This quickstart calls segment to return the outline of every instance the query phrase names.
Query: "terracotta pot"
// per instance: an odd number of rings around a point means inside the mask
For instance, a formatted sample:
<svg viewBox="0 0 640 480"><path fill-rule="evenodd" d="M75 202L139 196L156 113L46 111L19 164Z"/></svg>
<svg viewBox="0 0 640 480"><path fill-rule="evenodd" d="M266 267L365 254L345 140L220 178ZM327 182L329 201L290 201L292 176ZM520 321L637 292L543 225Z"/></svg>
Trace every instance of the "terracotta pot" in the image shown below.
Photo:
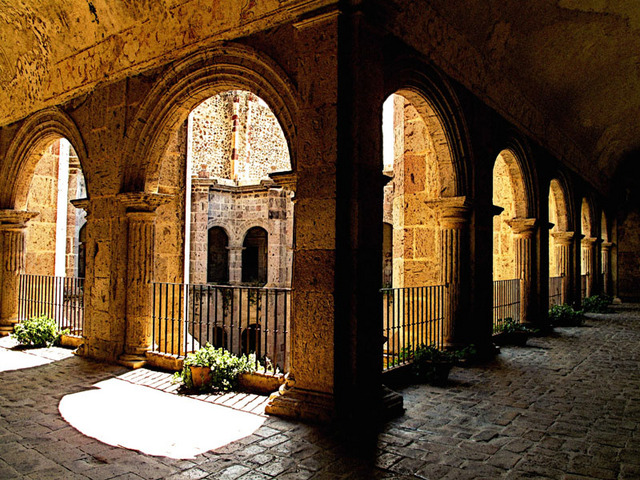
<svg viewBox="0 0 640 480"><path fill-rule="evenodd" d="M194 388L201 388L208 384L212 381L211 374L211 367L193 366L189 366L190 371L193 385Z"/></svg>

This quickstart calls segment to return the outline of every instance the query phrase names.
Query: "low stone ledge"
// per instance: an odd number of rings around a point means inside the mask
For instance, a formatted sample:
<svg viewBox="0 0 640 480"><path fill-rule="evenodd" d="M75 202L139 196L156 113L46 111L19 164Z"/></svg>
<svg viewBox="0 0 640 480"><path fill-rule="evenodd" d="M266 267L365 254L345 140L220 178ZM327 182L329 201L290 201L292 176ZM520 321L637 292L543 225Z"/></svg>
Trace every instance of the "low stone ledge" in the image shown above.
<svg viewBox="0 0 640 480"><path fill-rule="evenodd" d="M71 335L67 335L63 334L60 338L60 346L66 347L77 348L84 344L84 338L80 336Z"/></svg>

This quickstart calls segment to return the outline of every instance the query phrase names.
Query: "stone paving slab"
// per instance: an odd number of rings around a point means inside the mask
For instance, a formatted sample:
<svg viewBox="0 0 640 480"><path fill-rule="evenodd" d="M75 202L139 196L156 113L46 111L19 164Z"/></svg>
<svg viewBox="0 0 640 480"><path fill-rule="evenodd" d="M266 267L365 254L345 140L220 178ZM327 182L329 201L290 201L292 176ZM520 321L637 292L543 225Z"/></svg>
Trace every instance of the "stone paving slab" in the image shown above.
<svg viewBox="0 0 640 480"><path fill-rule="evenodd" d="M80 433L62 419L57 407L64 396L91 390L97 382L118 378L139 384L147 383L173 396L162 376L86 360L53 351L20 353L48 358L51 362L0 372L0 478L130 479L149 478L196 479L473 479L481 478L618 479L640 478L640 305L621 305L610 315L590 315L585 327L560 328L550 337L530 339L527 347L502 348L502 353L487 365L453 370L447 387L412 386L403 390L406 414L386 424L374 440L366 443L372 448L353 448L365 440L356 432L338 433L333 429L268 417L255 432L241 439L188 460L178 460L110 446ZM169 412L157 421L180 421L186 412ZM224 401L251 406L246 397L230 395ZM0 342L0 363L3 349L7 345Z"/></svg>

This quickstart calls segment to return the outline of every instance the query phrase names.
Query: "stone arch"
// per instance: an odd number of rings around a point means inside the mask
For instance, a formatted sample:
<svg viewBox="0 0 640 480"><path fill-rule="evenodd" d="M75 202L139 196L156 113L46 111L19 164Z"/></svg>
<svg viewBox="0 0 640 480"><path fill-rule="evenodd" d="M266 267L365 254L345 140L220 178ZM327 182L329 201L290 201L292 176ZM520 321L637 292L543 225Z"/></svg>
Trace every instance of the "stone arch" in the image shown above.
<svg viewBox="0 0 640 480"><path fill-rule="evenodd" d="M221 227L215 226L207 229L207 283L227 283L229 280L229 236L227 231Z"/></svg>
<svg viewBox="0 0 640 480"><path fill-rule="evenodd" d="M564 232L572 230L571 206L568 200L569 196L565 182L560 178L555 178L550 181L549 188L549 222L553 224L550 231L557 232Z"/></svg>
<svg viewBox="0 0 640 480"><path fill-rule="evenodd" d="M501 213L493 217L493 280L515 280L519 275L516 256L516 246L514 242L513 228L519 228L512 222L523 220L529 217L531 203L528 197L523 173L521 167L521 162L513 150L504 149L496 157L493 169L493 204L502 209Z"/></svg>
<svg viewBox="0 0 640 480"><path fill-rule="evenodd" d="M468 165L471 160L471 151L468 132L461 106L454 91L440 73L434 69L419 62L412 58L402 57L388 65L385 71L385 99L395 93L403 96L412 103L425 123L427 132L437 143L438 170L440 174L440 197L450 197L468 195L470 182Z"/></svg>
<svg viewBox="0 0 640 480"><path fill-rule="evenodd" d="M526 140L514 135L505 144L500 153L504 153L512 177L517 179L517 184L520 188L522 194L519 199L517 210L517 216L523 218L539 218L539 213L538 209L539 201L539 195L537 175L532 153Z"/></svg>
<svg viewBox="0 0 640 480"><path fill-rule="evenodd" d="M59 108L48 108L28 117L16 133L7 150L0 173L3 179L7 179L10 183L5 186L0 194L0 206L3 208L20 210L25 208L31 180L37 164L46 148L50 143L59 138L66 138L72 145L77 155L86 180L87 196L90 196L91 181L85 169L88 158L86 147L82 135L73 120Z"/></svg>
<svg viewBox="0 0 640 480"><path fill-rule="evenodd" d="M604 242L610 242L609 228L607 216L604 210L601 211L600 232L600 239Z"/></svg>
<svg viewBox="0 0 640 480"><path fill-rule="evenodd" d="M596 230L594 207L593 203L589 197L586 196L582 198L581 207L581 230L582 234L586 237L596 237Z"/></svg>
<svg viewBox="0 0 640 480"><path fill-rule="evenodd" d="M267 230L258 226L253 226L246 231L243 240L242 265L242 282L247 283L251 283L266 284L268 280L268 254L269 234Z"/></svg>
<svg viewBox="0 0 640 480"><path fill-rule="evenodd" d="M191 55L171 65L163 77L158 80L141 105L133 122L134 128L128 138L126 151L131 153L126 159L128 167L122 190L157 192L162 156L174 133L186 120L190 112L203 101L223 91L238 89L248 91L258 96L267 103L278 120L287 140L292 167L295 171L296 159L296 122L299 101L293 84L277 64L252 48L236 44L223 44Z"/></svg>

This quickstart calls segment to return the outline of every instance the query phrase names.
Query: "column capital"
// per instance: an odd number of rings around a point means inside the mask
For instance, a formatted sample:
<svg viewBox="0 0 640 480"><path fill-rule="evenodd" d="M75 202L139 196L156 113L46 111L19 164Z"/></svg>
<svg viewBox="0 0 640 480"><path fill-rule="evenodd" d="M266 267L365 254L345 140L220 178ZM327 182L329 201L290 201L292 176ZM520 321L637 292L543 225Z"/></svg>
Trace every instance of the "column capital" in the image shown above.
<svg viewBox="0 0 640 480"><path fill-rule="evenodd" d="M594 245L595 245L598 240L597 238L593 237L584 237L586 238L582 238L581 242L582 246L587 247Z"/></svg>
<svg viewBox="0 0 640 480"><path fill-rule="evenodd" d="M39 215L39 212L32 212L20 210L6 209L0 209L0 229L25 228L27 222L38 215Z"/></svg>
<svg viewBox="0 0 640 480"><path fill-rule="evenodd" d="M568 231L561 232L552 232L551 234L554 239L558 245L569 246L573 241L575 237L575 233Z"/></svg>
<svg viewBox="0 0 640 480"><path fill-rule="evenodd" d="M607 251L608 251L613 247L613 243L612 242L604 241L601 244L602 250Z"/></svg>
<svg viewBox="0 0 640 480"><path fill-rule="evenodd" d="M525 238L531 238L536 231L537 223L537 218L515 218L505 221L511 228L514 235L521 236Z"/></svg>
<svg viewBox="0 0 640 480"><path fill-rule="evenodd" d="M81 209L85 211L87 215L90 215L90 209L91 203L88 198L81 198L77 199L73 199L69 202L77 209Z"/></svg>
<svg viewBox="0 0 640 480"><path fill-rule="evenodd" d="M125 192L117 195L116 198L124 205L127 210L127 213L154 213L158 207L167 203L175 197L169 194L165 194L142 192Z"/></svg>
<svg viewBox="0 0 640 480"><path fill-rule="evenodd" d="M471 205L466 196L459 196L457 197L448 197L432 202L427 202L427 204L432 204L437 207L440 214L440 223L443 228L460 228L468 224L471 211Z"/></svg>

